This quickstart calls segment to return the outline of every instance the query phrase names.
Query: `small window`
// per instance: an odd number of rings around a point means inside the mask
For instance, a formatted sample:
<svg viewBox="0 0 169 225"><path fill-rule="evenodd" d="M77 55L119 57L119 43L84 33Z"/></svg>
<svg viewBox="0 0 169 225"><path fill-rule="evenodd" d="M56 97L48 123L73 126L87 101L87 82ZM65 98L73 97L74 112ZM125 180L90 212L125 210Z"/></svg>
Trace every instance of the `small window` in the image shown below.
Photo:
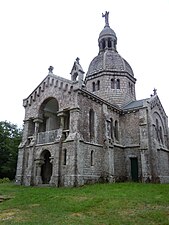
<svg viewBox="0 0 169 225"><path fill-rule="evenodd" d="M64 149L63 154L63 165L66 165L67 163L67 149Z"/></svg>
<svg viewBox="0 0 169 225"><path fill-rule="evenodd" d="M98 80L97 83L97 90L100 90L100 80Z"/></svg>
<svg viewBox="0 0 169 225"><path fill-rule="evenodd" d="M117 141L119 139L118 134L118 121L116 119L115 124L114 135Z"/></svg>
<svg viewBox="0 0 169 225"><path fill-rule="evenodd" d="M91 154L91 166L94 166L94 151L92 149Z"/></svg>
<svg viewBox="0 0 169 225"><path fill-rule="evenodd" d="M108 48L111 48L112 46L112 44L111 39L108 39Z"/></svg>
<svg viewBox="0 0 169 225"><path fill-rule="evenodd" d="M133 85L131 83L131 94L133 94Z"/></svg>
<svg viewBox="0 0 169 225"><path fill-rule="evenodd" d="M78 73L76 72L75 72L72 77L72 81L76 81L77 77L78 77Z"/></svg>
<svg viewBox="0 0 169 225"><path fill-rule="evenodd" d="M116 88L119 89L120 89L120 79L117 79L116 84Z"/></svg>
<svg viewBox="0 0 169 225"><path fill-rule="evenodd" d="M110 118L110 136L112 140L113 138L113 120L114 119Z"/></svg>
<svg viewBox="0 0 169 225"><path fill-rule="evenodd" d="M156 136L158 141L160 141L160 137L159 124L158 119L156 119Z"/></svg>
<svg viewBox="0 0 169 225"><path fill-rule="evenodd" d="M103 47L103 51L105 49L106 45L105 40L104 39L102 45Z"/></svg>
<svg viewBox="0 0 169 225"><path fill-rule="evenodd" d="M163 142L163 136L162 131L162 127L160 125L160 138L162 144Z"/></svg>
<svg viewBox="0 0 169 225"><path fill-rule="evenodd" d="M129 93L131 92L131 86L130 82L128 83Z"/></svg>
<svg viewBox="0 0 169 225"><path fill-rule="evenodd" d="M65 113L64 120L64 130L69 130L70 118L70 112L68 111L63 112Z"/></svg>
<svg viewBox="0 0 169 225"><path fill-rule="evenodd" d="M111 79L111 88L114 89L115 89L115 79Z"/></svg>
<svg viewBox="0 0 169 225"><path fill-rule="evenodd" d="M92 109L90 109L89 114L89 127L90 141L94 136L94 110Z"/></svg>
<svg viewBox="0 0 169 225"><path fill-rule="evenodd" d="M96 87L95 82L92 83L92 89L94 93L96 89Z"/></svg>

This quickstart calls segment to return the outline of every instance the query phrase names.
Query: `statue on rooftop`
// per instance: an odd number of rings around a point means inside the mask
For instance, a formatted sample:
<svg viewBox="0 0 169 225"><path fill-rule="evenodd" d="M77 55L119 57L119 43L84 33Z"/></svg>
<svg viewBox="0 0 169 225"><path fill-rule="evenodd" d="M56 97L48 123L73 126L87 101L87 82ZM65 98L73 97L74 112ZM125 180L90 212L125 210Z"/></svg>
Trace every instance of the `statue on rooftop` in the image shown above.
<svg viewBox="0 0 169 225"><path fill-rule="evenodd" d="M107 10L104 15L102 12L102 17L105 17L105 26L109 26L109 12Z"/></svg>

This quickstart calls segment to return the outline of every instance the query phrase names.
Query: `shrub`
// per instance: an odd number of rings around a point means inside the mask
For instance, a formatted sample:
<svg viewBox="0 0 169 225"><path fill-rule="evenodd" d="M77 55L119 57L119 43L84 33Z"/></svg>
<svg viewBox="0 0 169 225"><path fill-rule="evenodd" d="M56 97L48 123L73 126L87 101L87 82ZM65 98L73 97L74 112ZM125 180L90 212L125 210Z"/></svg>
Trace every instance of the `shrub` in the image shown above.
<svg viewBox="0 0 169 225"><path fill-rule="evenodd" d="M3 178L1 179L0 180L0 184L5 183L9 183L10 182L9 178Z"/></svg>

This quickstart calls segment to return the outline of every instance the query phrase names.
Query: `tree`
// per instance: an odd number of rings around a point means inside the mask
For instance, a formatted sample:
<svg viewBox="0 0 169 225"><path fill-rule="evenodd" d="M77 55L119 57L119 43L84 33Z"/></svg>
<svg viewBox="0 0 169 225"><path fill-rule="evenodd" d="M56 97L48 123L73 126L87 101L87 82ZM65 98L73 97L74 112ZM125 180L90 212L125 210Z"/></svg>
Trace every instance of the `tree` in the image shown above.
<svg viewBox="0 0 169 225"><path fill-rule="evenodd" d="M7 177L10 179L14 179L16 170L17 158L18 150L18 146L21 141L21 129L18 128L17 125L11 123L6 121L1 121L0 124L0 178Z"/></svg>

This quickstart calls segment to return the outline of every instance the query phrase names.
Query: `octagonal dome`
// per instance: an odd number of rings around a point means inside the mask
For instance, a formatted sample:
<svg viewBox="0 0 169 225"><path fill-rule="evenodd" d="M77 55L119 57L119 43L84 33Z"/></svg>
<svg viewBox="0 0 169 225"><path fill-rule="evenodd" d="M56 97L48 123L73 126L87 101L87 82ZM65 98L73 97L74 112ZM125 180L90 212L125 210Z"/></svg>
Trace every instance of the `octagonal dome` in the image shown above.
<svg viewBox="0 0 169 225"><path fill-rule="evenodd" d="M88 71L86 75L86 78L91 76L97 73L102 72L125 72L132 76L134 76L132 69L128 62L120 56L117 52L108 50L102 53L97 55L91 62L89 66Z"/></svg>

